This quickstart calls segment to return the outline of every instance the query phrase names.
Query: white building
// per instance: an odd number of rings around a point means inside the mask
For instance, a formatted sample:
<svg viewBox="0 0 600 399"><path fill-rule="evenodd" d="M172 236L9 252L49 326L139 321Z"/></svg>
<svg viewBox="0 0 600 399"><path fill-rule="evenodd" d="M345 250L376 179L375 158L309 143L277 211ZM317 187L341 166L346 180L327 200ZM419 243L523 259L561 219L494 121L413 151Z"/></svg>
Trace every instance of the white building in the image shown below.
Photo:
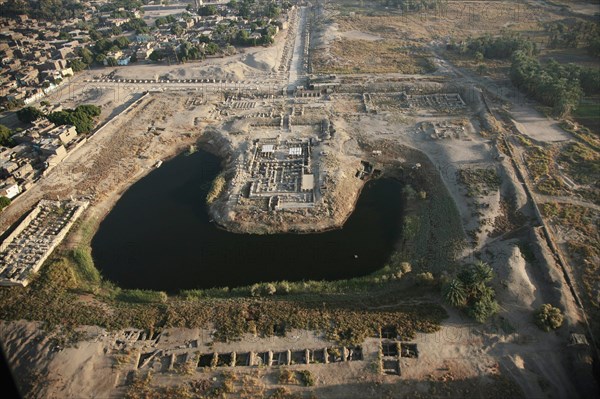
<svg viewBox="0 0 600 399"><path fill-rule="evenodd" d="M21 191L21 190L19 186L16 182L12 182L7 184L6 183L2 186L0 186L0 196L3 196L8 198L11 199L17 196Z"/></svg>

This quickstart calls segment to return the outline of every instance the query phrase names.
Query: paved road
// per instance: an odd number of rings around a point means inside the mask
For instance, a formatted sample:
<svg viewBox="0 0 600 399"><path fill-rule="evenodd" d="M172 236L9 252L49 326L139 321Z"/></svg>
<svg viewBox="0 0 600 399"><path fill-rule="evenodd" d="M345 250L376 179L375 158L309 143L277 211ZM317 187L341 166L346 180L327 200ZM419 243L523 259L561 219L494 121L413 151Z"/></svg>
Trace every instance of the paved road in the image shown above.
<svg viewBox="0 0 600 399"><path fill-rule="evenodd" d="M299 11L299 21L296 27L295 38L292 59L288 78L289 88L293 88L301 84L306 72L304 52L307 45L305 38L306 25L307 21L307 7L301 7Z"/></svg>

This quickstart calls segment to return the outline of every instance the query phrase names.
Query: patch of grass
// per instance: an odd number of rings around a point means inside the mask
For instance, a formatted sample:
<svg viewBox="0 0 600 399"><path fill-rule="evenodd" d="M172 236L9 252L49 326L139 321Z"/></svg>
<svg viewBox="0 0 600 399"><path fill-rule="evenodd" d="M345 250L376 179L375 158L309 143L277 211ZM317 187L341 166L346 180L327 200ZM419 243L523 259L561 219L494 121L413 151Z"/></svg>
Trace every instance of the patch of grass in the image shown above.
<svg viewBox="0 0 600 399"><path fill-rule="evenodd" d="M74 269L77 275L77 277L80 283L85 286L92 287L100 284L102 279L100 273L95 267L91 253L91 248L86 245L84 246L80 246L73 250L71 252L70 256L75 265Z"/></svg>
<svg viewBox="0 0 600 399"><path fill-rule="evenodd" d="M581 102L572 114L573 118L574 119L597 133L600 133L600 102L598 102L598 99L590 100L589 99Z"/></svg>
<svg viewBox="0 0 600 399"><path fill-rule="evenodd" d="M253 299L249 298L213 299L188 301L171 298L162 311L164 327L184 327L195 328L214 322L216 339L224 341L237 339L248 332L265 337L284 334L293 329L306 329L324 332L328 338L343 344L358 344L369 336L377 336L379 326L394 325L400 334L409 338L417 331L432 332L437 330L440 322L446 315L442 307L427 301L419 305L401 305L405 296L422 294L423 289L400 289L398 281L380 288L379 292L366 292L362 294L299 295Z"/></svg>
<svg viewBox="0 0 600 399"><path fill-rule="evenodd" d="M589 129L585 127L579 126L567 120L560 123L561 128L566 131L570 133L575 137L588 145L596 151L600 151L600 138L598 134L592 133Z"/></svg>
<svg viewBox="0 0 600 399"><path fill-rule="evenodd" d="M453 265L456 254L465 244L465 236L456 205L443 186L427 185L431 188L425 201L420 200L414 201L405 209L405 219L414 222L404 226L402 247L399 255L402 260L407 261L413 266L413 270L424 272L430 271L437 274Z"/></svg>
<svg viewBox="0 0 600 399"><path fill-rule="evenodd" d="M539 181L540 179L549 175L550 169L550 165L552 161L552 157L549 151L539 146L530 146L527 150L525 157L526 165L534 183Z"/></svg>
<svg viewBox="0 0 600 399"><path fill-rule="evenodd" d="M212 184L211 188L207 195L206 200L207 204L211 204L212 203L216 200L223 190L226 184L225 178L224 178L223 174L219 174L214 180Z"/></svg>
<svg viewBox="0 0 600 399"><path fill-rule="evenodd" d="M426 50L408 46L397 40L379 40L375 41L361 40L352 40L344 38L332 43L329 53L323 52L315 53L313 57L313 72L318 73L391 73L421 74L430 72L434 69L434 65L430 58L430 54Z"/></svg>
<svg viewBox="0 0 600 399"><path fill-rule="evenodd" d="M138 289L131 289L129 290L121 290L118 295L116 299L123 302L136 303L162 303L166 302L168 297L166 293L161 291L146 290Z"/></svg>
<svg viewBox="0 0 600 399"><path fill-rule="evenodd" d="M491 168L466 168L458 171L458 175L459 181L467 187L467 195L470 197L475 197L485 195L489 195L490 193L498 190L501 184L501 180L496 170Z"/></svg>
<svg viewBox="0 0 600 399"><path fill-rule="evenodd" d="M541 209L544 215L554 224L560 225L567 232L565 236L567 241L567 252L571 260L571 264L575 273L577 283L582 287L582 299L590 320L592 329L598 343L600 340L600 304L598 300L600 293L600 233L599 228L600 214L592 209L575 205L574 204L544 204Z"/></svg>
<svg viewBox="0 0 600 399"><path fill-rule="evenodd" d="M564 165L571 177L579 184L597 184L600 180L600 154L582 143L576 142L570 142L561 149L559 162Z"/></svg>

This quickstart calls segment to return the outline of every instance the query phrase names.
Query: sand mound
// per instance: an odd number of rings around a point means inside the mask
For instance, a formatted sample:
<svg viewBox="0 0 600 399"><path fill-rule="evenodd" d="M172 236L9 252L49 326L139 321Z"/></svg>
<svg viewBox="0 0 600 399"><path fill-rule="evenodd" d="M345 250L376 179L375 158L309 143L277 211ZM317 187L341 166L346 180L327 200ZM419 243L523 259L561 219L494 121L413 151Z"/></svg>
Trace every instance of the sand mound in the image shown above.
<svg viewBox="0 0 600 399"><path fill-rule="evenodd" d="M271 51L262 51L252 54L247 54L241 58L241 62L250 68L257 69L261 71L268 72L274 70L275 65L275 61Z"/></svg>
<svg viewBox="0 0 600 399"><path fill-rule="evenodd" d="M530 309L535 307L537 298L536 289L531 280L526 268L527 264L524 258L522 257L521 252L518 246L515 245L510 248L510 254L506 262L507 272L507 285L508 291L515 302L519 302L524 306Z"/></svg>
<svg viewBox="0 0 600 399"><path fill-rule="evenodd" d="M513 242L495 244L493 251L495 255L493 265L499 280L503 282L504 288L497 291L501 303L509 303L518 307L532 310L541 303L536 288L532 282L532 278L527 271L527 263L521 254L519 247Z"/></svg>

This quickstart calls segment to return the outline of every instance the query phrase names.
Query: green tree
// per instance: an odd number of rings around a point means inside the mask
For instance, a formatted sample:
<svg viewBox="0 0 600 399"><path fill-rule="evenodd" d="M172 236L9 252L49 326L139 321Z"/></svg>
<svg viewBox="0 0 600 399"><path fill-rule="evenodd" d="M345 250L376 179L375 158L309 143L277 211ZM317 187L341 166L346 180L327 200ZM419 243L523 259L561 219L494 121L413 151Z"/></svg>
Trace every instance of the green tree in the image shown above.
<svg viewBox="0 0 600 399"><path fill-rule="evenodd" d="M109 57L107 58L106 58L108 67L109 66L117 66L118 64L117 60L113 57Z"/></svg>
<svg viewBox="0 0 600 399"><path fill-rule="evenodd" d="M160 17L155 20L155 26L158 27L162 26L163 25L167 24L167 19L164 17Z"/></svg>
<svg viewBox="0 0 600 399"><path fill-rule="evenodd" d="M103 38L99 40L94 44L94 51L96 54L101 53L106 53L110 50L114 43L104 38Z"/></svg>
<svg viewBox="0 0 600 399"><path fill-rule="evenodd" d="M1 211L9 205L10 205L11 201L10 199L4 196L0 196L0 211Z"/></svg>
<svg viewBox="0 0 600 399"><path fill-rule="evenodd" d="M82 47L77 50L77 54L81 57L82 62L88 65L91 65L94 61L94 54L89 49L85 47Z"/></svg>
<svg viewBox="0 0 600 399"><path fill-rule="evenodd" d="M71 69L75 72L79 72L83 70L87 67L87 64L82 61L83 60L77 59L72 59L74 60L69 60L68 64Z"/></svg>
<svg viewBox="0 0 600 399"><path fill-rule="evenodd" d="M477 282L482 283L489 283L493 279L494 275L493 269L486 263L482 261L477 261L473 266L473 273Z"/></svg>
<svg viewBox="0 0 600 399"><path fill-rule="evenodd" d="M123 32L121 28L117 26L113 26L112 28L111 26L111 33L114 37L115 36L122 34Z"/></svg>
<svg viewBox="0 0 600 399"><path fill-rule="evenodd" d="M205 5L207 6L203 6L198 9L198 14L202 16L209 16L217 14L218 10L217 10L216 6L212 5Z"/></svg>
<svg viewBox="0 0 600 399"><path fill-rule="evenodd" d="M145 21L143 19L139 18L132 18L131 20L124 24L123 23L123 28L126 30L131 31L135 31L139 34L145 33L149 32L149 28Z"/></svg>
<svg viewBox="0 0 600 399"><path fill-rule="evenodd" d="M48 115L48 119L52 122L58 125L70 125L74 126L79 134L88 134L94 127L94 118L100 115L101 110L99 107L92 105L82 105L74 109L67 109L60 111L54 112Z"/></svg>
<svg viewBox="0 0 600 399"><path fill-rule="evenodd" d="M101 113L101 108L95 105L89 104L84 104L77 107L76 110L82 112L87 115L91 117L96 117L100 115Z"/></svg>
<svg viewBox="0 0 600 399"><path fill-rule="evenodd" d="M495 291L489 286L494 276L493 269L486 263L479 261L474 264L464 266L459 272L456 277L443 287L442 294L445 301L457 307L465 307L468 315L479 322L484 323L489 317L498 312L499 306L495 299Z"/></svg>
<svg viewBox="0 0 600 399"><path fill-rule="evenodd" d="M119 37L113 41L113 44L119 48L120 49L125 49L129 47L130 43L130 41L125 37Z"/></svg>
<svg viewBox="0 0 600 399"><path fill-rule="evenodd" d="M36 108L31 106L27 106L18 111L17 112L17 116L20 121L26 123L30 123L44 116L43 112Z"/></svg>
<svg viewBox="0 0 600 399"><path fill-rule="evenodd" d="M182 26L178 24L174 24L171 29L171 33L177 36L180 36L184 31L183 27Z"/></svg>
<svg viewBox="0 0 600 399"><path fill-rule="evenodd" d="M467 312L472 318L481 323L484 323L487 319L499 311L499 305L492 297L486 296L474 302L469 308Z"/></svg>
<svg viewBox="0 0 600 399"><path fill-rule="evenodd" d="M0 124L0 145L4 146L8 146L11 144L11 140L12 132L10 129L5 126Z"/></svg>
<svg viewBox="0 0 600 399"><path fill-rule="evenodd" d="M148 58L153 61L158 61L163 59L164 58L164 54L161 50L157 49L155 50L153 50L151 54L150 54Z"/></svg>
<svg viewBox="0 0 600 399"><path fill-rule="evenodd" d="M460 279L456 278L447 283L443 288L443 297L446 302L453 306L457 307L461 307L466 305L467 301L467 293L463 282Z"/></svg>
<svg viewBox="0 0 600 399"><path fill-rule="evenodd" d="M205 48L205 53L208 55L213 55L219 52L220 48L219 47L216 43L212 42L210 43L208 43Z"/></svg>

